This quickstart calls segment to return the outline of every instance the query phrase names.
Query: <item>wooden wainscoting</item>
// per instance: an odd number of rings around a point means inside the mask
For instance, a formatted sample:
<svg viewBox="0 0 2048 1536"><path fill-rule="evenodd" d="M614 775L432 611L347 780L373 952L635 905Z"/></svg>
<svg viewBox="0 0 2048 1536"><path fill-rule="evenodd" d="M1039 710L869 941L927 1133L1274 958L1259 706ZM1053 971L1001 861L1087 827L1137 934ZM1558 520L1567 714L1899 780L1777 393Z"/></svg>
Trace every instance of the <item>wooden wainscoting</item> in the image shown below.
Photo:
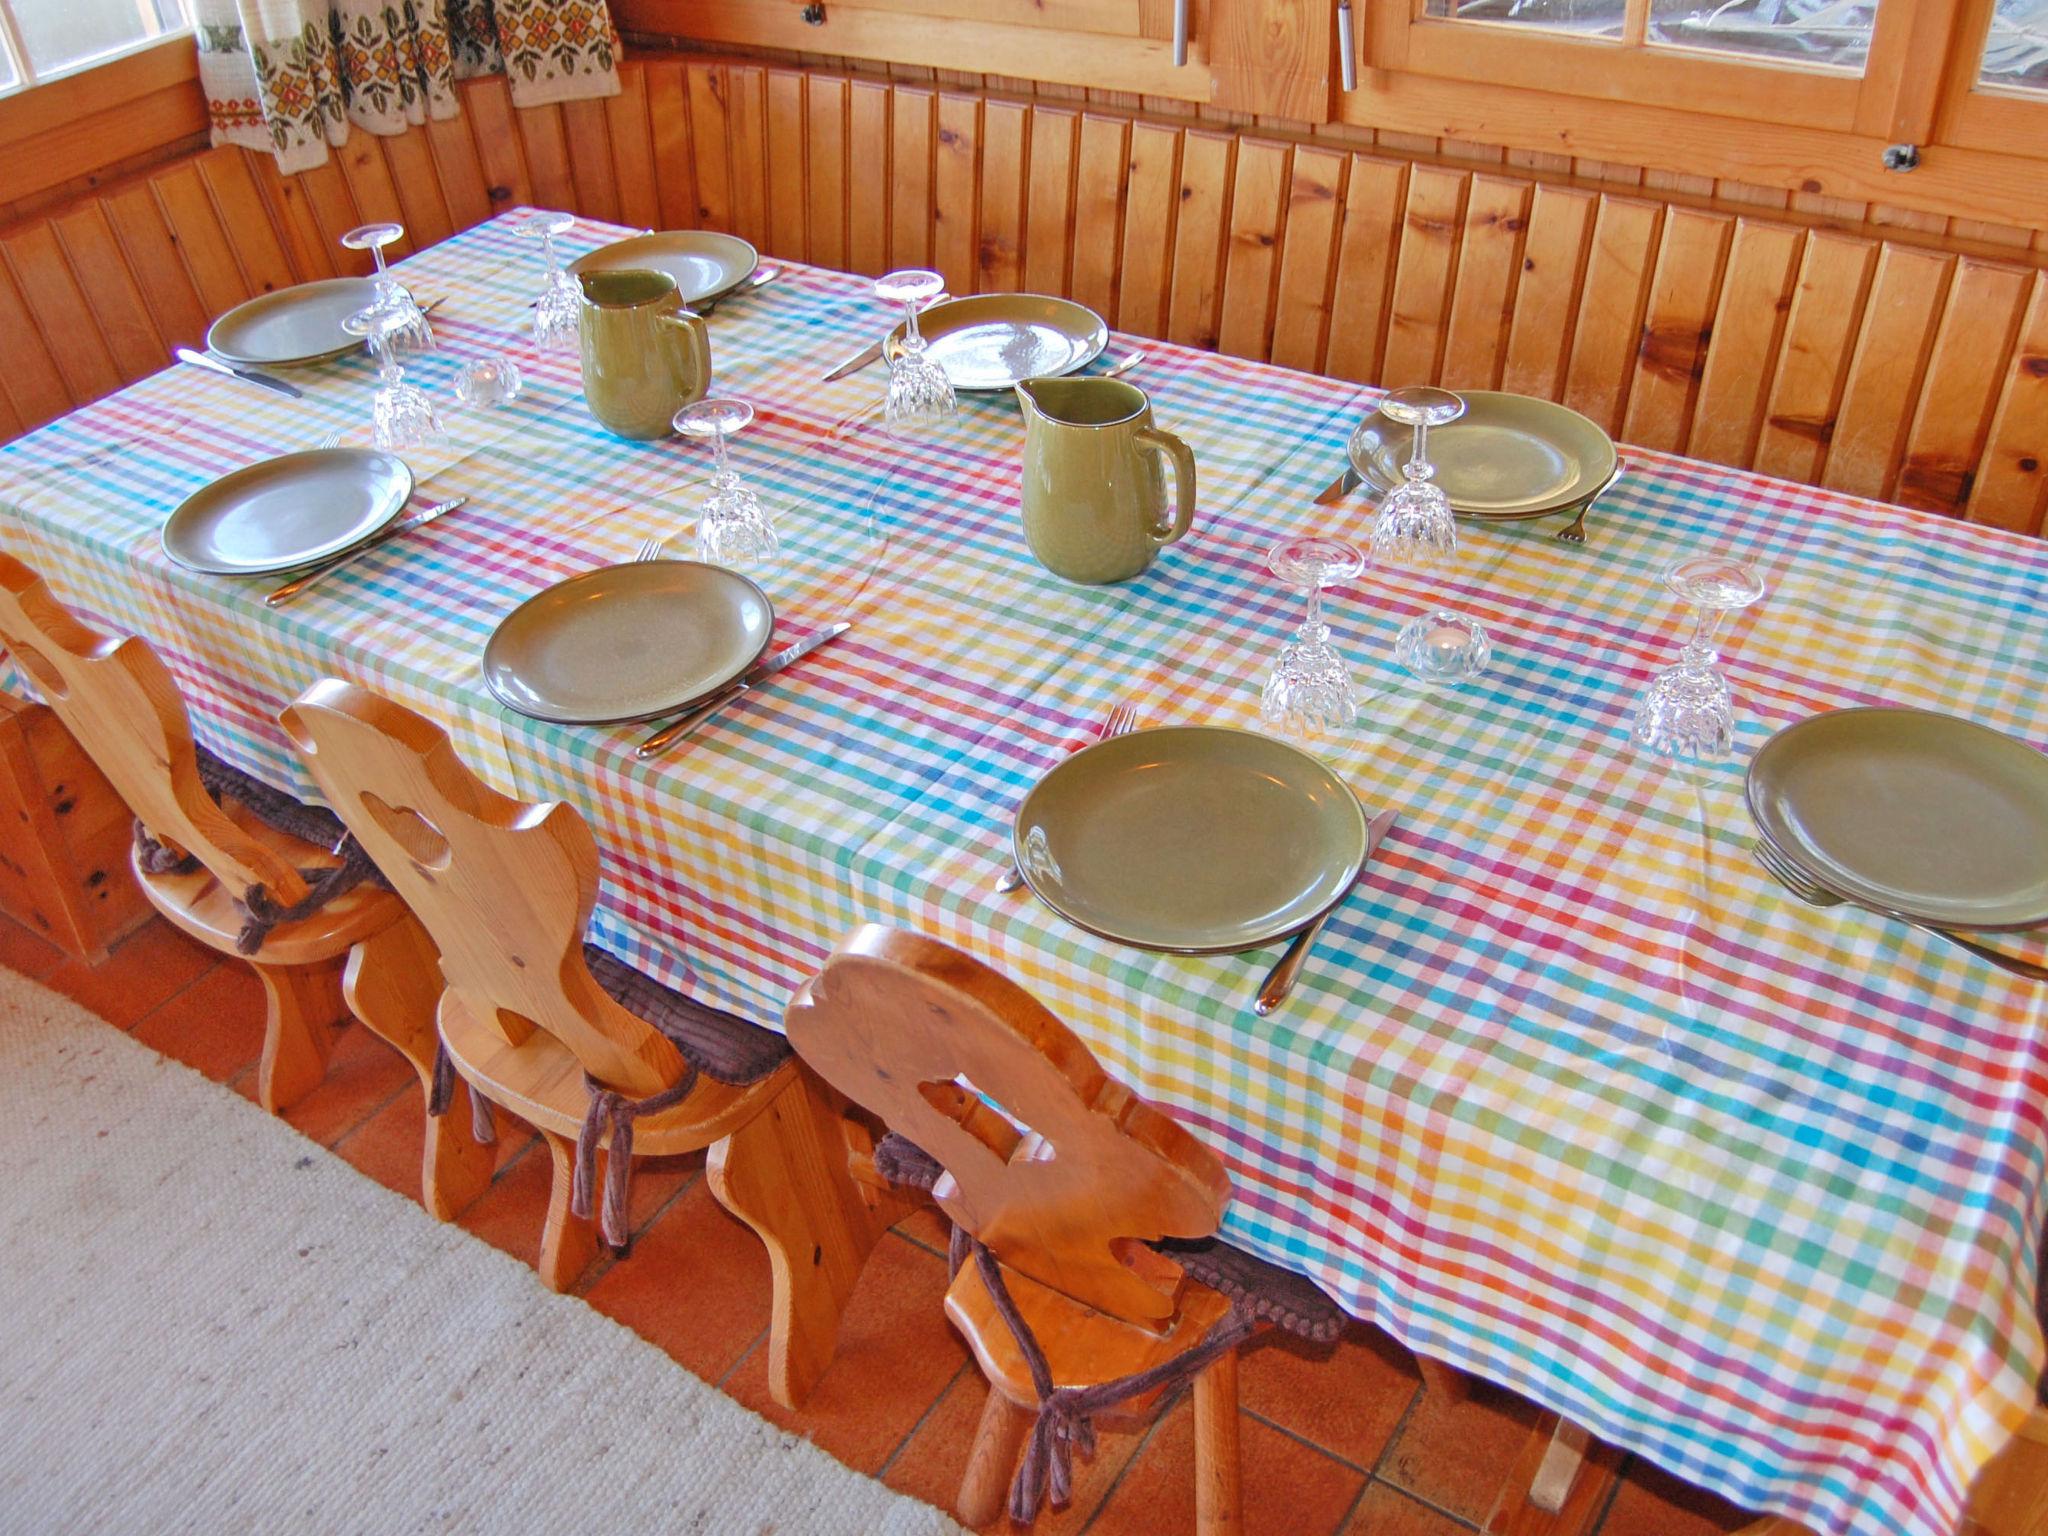
<svg viewBox="0 0 2048 1536"><path fill-rule="evenodd" d="M2048 279L2028 252L2009 260L1937 246L1924 231L1885 241L1807 220L1508 166L1357 150L1319 138L730 58L655 56L628 63L620 98L516 111L500 79L463 84L464 116L392 139L357 133L325 168L285 179L264 157L223 149L184 157L0 232L0 435L12 435L162 365L172 344L199 342L209 317L251 293L356 268L334 237L360 219L396 217L424 244L520 202L562 207L635 225L726 228L776 255L869 273L911 263L939 267L956 293L1017 288L1075 296L1128 330L1363 381L1503 388L1565 400L1625 440L2031 532L2041 529L2048 457Z"/></svg>

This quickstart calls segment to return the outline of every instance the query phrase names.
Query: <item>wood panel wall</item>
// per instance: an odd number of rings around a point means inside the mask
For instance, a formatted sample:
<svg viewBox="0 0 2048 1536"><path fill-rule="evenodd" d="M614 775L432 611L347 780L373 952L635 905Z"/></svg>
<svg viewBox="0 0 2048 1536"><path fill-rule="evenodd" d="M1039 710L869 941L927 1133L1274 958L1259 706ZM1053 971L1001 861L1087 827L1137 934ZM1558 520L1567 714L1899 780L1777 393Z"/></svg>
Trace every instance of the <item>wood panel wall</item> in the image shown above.
<svg viewBox="0 0 2048 1536"><path fill-rule="evenodd" d="M323 169L283 179L266 158L226 149L185 157L0 232L0 435L12 435L162 365L170 345L200 341L208 317L251 293L357 268L334 237L363 218L397 217L424 244L517 203L565 207L634 225L728 229L772 254L870 273L909 263L938 266L956 293L1021 288L1073 295L1124 329L1361 381L1504 388L1563 400L1633 442L2039 533L2048 459L2048 280L2026 252L2009 259L1845 232L1777 210L1750 212L1506 164L1423 157L1128 110L709 57L669 57L629 63L621 98L515 111L500 79L465 83L463 118L385 140L360 133Z"/></svg>

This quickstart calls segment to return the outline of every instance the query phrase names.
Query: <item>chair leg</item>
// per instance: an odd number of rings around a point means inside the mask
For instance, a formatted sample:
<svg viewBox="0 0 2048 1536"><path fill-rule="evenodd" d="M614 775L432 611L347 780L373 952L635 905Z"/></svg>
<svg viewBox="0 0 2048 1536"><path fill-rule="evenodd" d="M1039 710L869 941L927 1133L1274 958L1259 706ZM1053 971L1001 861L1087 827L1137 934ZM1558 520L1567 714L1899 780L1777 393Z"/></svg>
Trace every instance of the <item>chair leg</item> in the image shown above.
<svg viewBox="0 0 2048 1536"><path fill-rule="evenodd" d="M976 1531L993 1522L1004 1509L1007 1491L1016 1468L1020 1452L1035 1420L1032 1411L1011 1401L999 1388L991 1384L956 1501L957 1514L963 1524Z"/></svg>
<svg viewBox="0 0 2048 1536"><path fill-rule="evenodd" d="M597 1253L598 1237L595 1221L575 1217L570 1209L575 1148L574 1140L544 1129L539 1130L552 1162L550 1191L538 1267L539 1277L548 1288L557 1292L570 1292Z"/></svg>
<svg viewBox="0 0 2048 1536"><path fill-rule="evenodd" d="M755 1230L769 1251L773 1282L769 1378L770 1393L782 1407L797 1408L832 1360L841 1315L869 1254L887 1226L852 1178L837 1099L800 1064L784 1087L757 1116L713 1146L706 1161L709 1184L721 1204Z"/></svg>
<svg viewBox="0 0 2048 1536"><path fill-rule="evenodd" d="M342 959L315 965L288 966L253 963L266 995L267 1015L258 1074L258 1100L268 1112L282 1112L317 1087L324 1077L336 1026L349 1016L340 990Z"/></svg>
<svg viewBox="0 0 2048 1536"><path fill-rule="evenodd" d="M345 968L342 988L351 1010L364 1025L404 1056L419 1077L424 1097L431 1097L438 1038L436 1018L443 984L434 947L422 928L409 916L354 946ZM473 1135L467 1083L457 1076L455 1098L444 1116L427 1118L422 1159L422 1205L443 1222L456 1219L488 1186L496 1167L496 1146L478 1142Z"/></svg>
<svg viewBox="0 0 2048 1536"><path fill-rule="evenodd" d="M1239 1441L1238 1354L1234 1349L1217 1358L1197 1376L1194 1384L1196 1501L1198 1536L1238 1536L1243 1531Z"/></svg>

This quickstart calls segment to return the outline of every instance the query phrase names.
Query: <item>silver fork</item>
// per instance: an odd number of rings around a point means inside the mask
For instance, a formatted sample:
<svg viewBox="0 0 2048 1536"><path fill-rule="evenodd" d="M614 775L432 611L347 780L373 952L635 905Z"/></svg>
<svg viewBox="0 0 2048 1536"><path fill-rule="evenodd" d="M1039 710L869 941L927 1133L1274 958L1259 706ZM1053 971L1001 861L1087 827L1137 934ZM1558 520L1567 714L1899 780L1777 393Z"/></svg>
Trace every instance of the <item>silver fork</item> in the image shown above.
<svg viewBox="0 0 2048 1536"><path fill-rule="evenodd" d="M663 553L667 539L663 536L655 536L644 540L638 548L634 557L634 563L651 561L663 558Z"/></svg>
<svg viewBox="0 0 2048 1536"><path fill-rule="evenodd" d="M1117 704L1105 719L1095 740L1099 743L1130 732L1136 726L1136 705L1134 700L1125 700ZM1005 872L998 880L994 888L997 894L1008 894L1024 884L1023 873L1013 858Z"/></svg>
<svg viewBox="0 0 2048 1536"><path fill-rule="evenodd" d="M1626 467L1625 461L1617 460L1615 469L1606 482L1579 506L1573 522L1558 531L1554 536L1557 540L1583 545L1586 541L1585 522L1595 503L1617 483Z"/></svg>
<svg viewBox="0 0 2048 1536"><path fill-rule="evenodd" d="M1819 908L1829 908L1845 904L1846 899L1816 881L1767 841L1758 837L1752 843L1752 851L1761 866L1785 889L1806 904ZM1908 919L1900 919L1916 929L1946 939L1968 952L2008 972L2037 981L2048 980L2048 968L1979 944L1952 930Z"/></svg>

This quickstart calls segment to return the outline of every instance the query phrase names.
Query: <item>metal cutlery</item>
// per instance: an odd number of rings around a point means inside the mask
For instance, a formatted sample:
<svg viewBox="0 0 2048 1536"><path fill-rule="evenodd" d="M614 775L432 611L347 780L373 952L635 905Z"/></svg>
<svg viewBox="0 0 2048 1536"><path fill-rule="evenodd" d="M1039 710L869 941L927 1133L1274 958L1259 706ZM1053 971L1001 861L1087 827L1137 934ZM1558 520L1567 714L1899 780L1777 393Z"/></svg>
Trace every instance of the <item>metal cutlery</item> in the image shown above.
<svg viewBox="0 0 2048 1536"><path fill-rule="evenodd" d="M706 720L768 678L780 672L846 632L852 627L851 622L842 620L829 625L803 640L789 645L755 666L739 681L725 687L642 742L636 750L636 756L643 760L657 756Z"/></svg>
<svg viewBox="0 0 2048 1536"><path fill-rule="evenodd" d="M1365 855L1359 870L1341 897L1309 925L1295 935L1267 975L1256 996L1254 1010L1260 1017L1270 1015L1283 1003L1293 988L1309 950L1334 913L1363 879L1373 854L1396 818L1396 812L1388 808L1368 821Z"/></svg>
<svg viewBox="0 0 2048 1536"><path fill-rule="evenodd" d="M823 375L823 381L832 382L866 367L881 358L890 332L863 348ZM923 308L928 309L935 305L948 301L950 297L948 293L940 292Z"/></svg>
<svg viewBox="0 0 2048 1536"><path fill-rule="evenodd" d="M1114 706L1104 721L1095 739L1099 743L1130 732L1136 726L1136 706L1134 700L1124 700ZM1006 894L1019 888L1026 882L1020 867L1013 858L1006 870L996 883L994 889L997 894Z"/></svg>
<svg viewBox="0 0 2048 1536"><path fill-rule="evenodd" d="M689 306L700 316L708 315L728 300L749 294L774 282L782 276L782 269L774 266L761 269L749 278L726 292L700 304Z"/></svg>
<svg viewBox="0 0 2048 1536"><path fill-rule="evenodd" d="M243 380L295 399L303 398L303 391L288 382L257 370L229 363L208 353L187 347L178 347L174 353L178 361L203 368L222 375Z"/></svg>
<svg viewBox="0 0 2048 1536"><path fill-rule="evenodd" d="M643 541L639 546L633 558L634 562L647 562L663 558L663 553L667 540L666 536L653 536Z"/></svg>
<svg viewBox="0 0 2048 1536"><path fill-rule="evenodd" d="M1847 899L1820 884L1767 841L1760 837L1752 841L1752 851L1758 862L1774 880L1802 902L1817 908L1828 908L1846 904ZM1898 918L1910 926L1948 940L1968 952L2008 972L2036 981L2048 981L2048 968L1975 942L1954 931L1907 918Z"/></svg>
<svg viewBox="0 0 2048 1536"><path fill-rule="evenodd" d="M1314 498L1314 505L1325 506L1332 505L1341 500L1362 483L1362 478L1355 468L1348 467Z"/></svg>
<svg viewBox="0 0 2048 1536"><path fill-rule="evenodd" d="M364 543L306 572L267 595L264 600L265 607L281 607L330 574L394 540L426 525L466 504L468 496L457 496L434 504L385 530Z"/></svg>
<svg viewBox="0 0 2048 1536"><path fill-rule="evenodd" d="M1129 354L1096 376L1102 378L1114 378L1119 377L1137 367L1145 361L1146 353L1141 350Z"/></svg>
<svg viewBox="0 0 2048 1536"><path fill-rule="evenodd" d="M1554 535L1557 540L1577 544L1586 543L1585 524L1587 516L1600 497L1606 494L1620 478L1626 466L1624 461L1617 459L1615 468L1606 479L1577 509L1577 514L1573 521Z"/></svg>

